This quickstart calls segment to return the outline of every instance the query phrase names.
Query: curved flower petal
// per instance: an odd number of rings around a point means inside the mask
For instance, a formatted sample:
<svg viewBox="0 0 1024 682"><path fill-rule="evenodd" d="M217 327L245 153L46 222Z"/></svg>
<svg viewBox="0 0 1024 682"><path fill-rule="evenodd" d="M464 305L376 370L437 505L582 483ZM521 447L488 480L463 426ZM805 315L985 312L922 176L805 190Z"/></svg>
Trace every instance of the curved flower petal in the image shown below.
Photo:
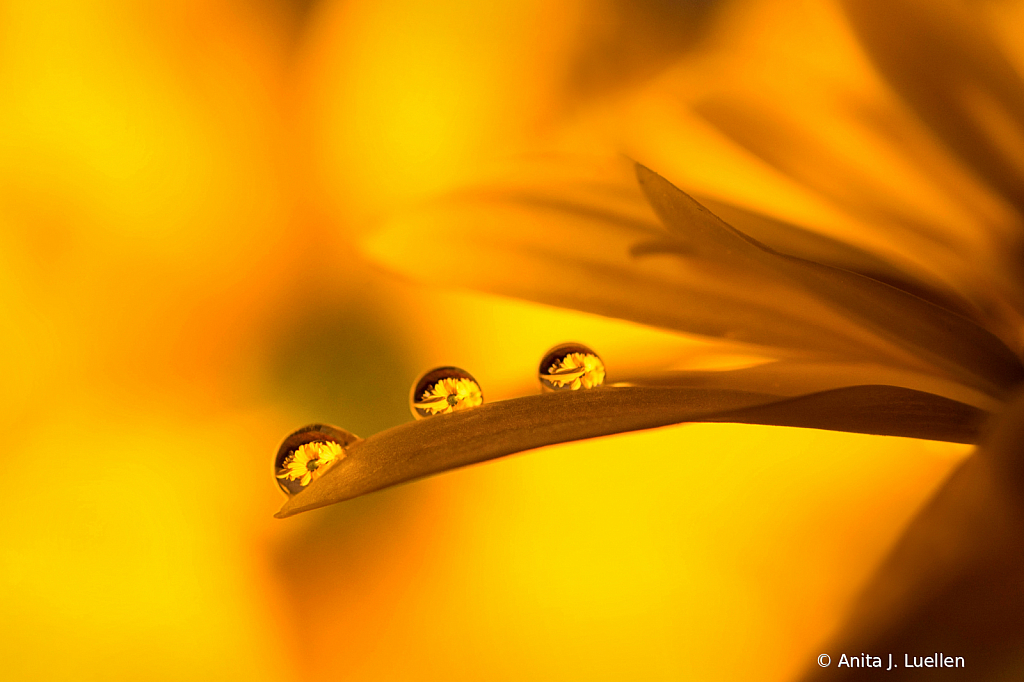
<svg viewBox="0 0 1024 682"><path fill-rule="evenodd" d="M349 446L346 457L285 503L278 518L325 506L424 476L557 443L694 421L781 425L969 443L975 441L987 414L982 410L931 394L890 386L857 386L790 398L764 393L719 389L625 387L549 393L493 403L469 410L409 423L382 432Z"/></svg>
<svg viewBox="0 0 1024 682"><path fill-rule="evenodd" d="M874 339L864 338L863 342L874 346L880 355L911 367L933 366L968 385L1006 389L1024 380L1024 367L1008 348L992 334L965 318L936 305L864 276L778 253L733 228L663 178L642 166L637 167L641 185L656 211L670 230L689 238L696 257L729 260L763 272L768 280L774 275L806 288L806 292L855 321L859 329L874 335Z"/></svg>
<svg viewBox="0 0 1024 682"><path fill-rule="evenodd" d="M640 183L668 231L656 224L623 193L580 192L568 197L517 190L466 193L395 222L365 244L374 260L433 283L463 286L681 331L764 345L807 356L880 363L945 376L997 396L1024 376L1020 362L996 337L964 317L868 277L778 253L737 231L658 175L639 166ZM802 238L777 226L764 232L790 235L790 244ZM823 248L820 241L804 252ZM855 252L839 250L847 258Z"/></svg>
<svg viewBox="0 0 1024 682"><path fill-rule="evenodd" d="M857 273L907 292L979 322L988 322L982 312L956 292L952 291L923 272L910 273L905 269L908 264L898 267L878 256L857 247L795 225L717 200L695 195L695 199L725 221L747 235L781 253Z"/></svg>
<svg viewBox="0 0 1024 682"><path fill-rule="evenodd" d="M366 242L366 251L373 260L401 273L432 284L464 287L627 320L662 328L784 348L795 348L831 355L838 348L856 355L857 347L831 330L816 328L817 334L806 333L808 323L794 315L782 290L773 298L781 304L769 307L745 299L746 286L733 280L732 272L708 276L700 263L688 272L671 263L633 258L630 250L638 244L654 242L666 236L662 227L627 216L576 204L514 194L501 196L464 194L451 201L437 204L393 223ZM457 263L459 268L436 268L437 263Z"/></svg>
<svg viewBox="0 0 1024 682"><path fill-rule="evenodd" d="M965 230L935 225L932 217L919 215L899 194L887 194L869 168L857 164L832 147L835 141L818 139L766 105L733 96L708 97L692 106L705 120L761 161L832 203L901 253L900 267L914 269L914 279L875 268L853 267L791 250L769 239L758 239L783 253L857 272L902 289L973 319L997 335L1013 348L1022 347L1020 310L1024 309L1014 277L1017 265L1011 255L1020 249L1019 235L1012 231L1013 217L998 219L975 217L974 230ZM859 113L870 121L863 123L881 137L888 136L895 148L915 148L907 139L916 129L900 124L893 112ZM752 236L749 225L730 221L730 215L717 214ZM954 184L942 188L953 196L963 195L962 188ZM930 159L921 159L921 165L927 168ZM930 180L941 184L940 174Z"/></svg>
<svg viewBox="0 0 1024 682"><path fill-rule="evenodd" d="M1004 43L1014 49L1018 72L999 51L977 15L1001 16L1000 26L1020 25L1011 3L999 3L999 13L956 0L922 1L841 0L814 4L757 1L730 21L719 42L698 59L683 60L630 103L621 147L674 180L776 215L784 215L859 244L942 283L982 313L982 325L1022 354L1024 233L1020 205L1006 189L1008 183L1020 187L1024 172L1024 122L1015 103L1021 99L1019 29L999 28ZM1004 162L998 183L965 161L946 133L961 134L961 121L968 137L975 135L987 141L968 152L979 157L993 149ZM931 119L947 117L944 132ZM766 25L774 39L762 40Z"/></svg>

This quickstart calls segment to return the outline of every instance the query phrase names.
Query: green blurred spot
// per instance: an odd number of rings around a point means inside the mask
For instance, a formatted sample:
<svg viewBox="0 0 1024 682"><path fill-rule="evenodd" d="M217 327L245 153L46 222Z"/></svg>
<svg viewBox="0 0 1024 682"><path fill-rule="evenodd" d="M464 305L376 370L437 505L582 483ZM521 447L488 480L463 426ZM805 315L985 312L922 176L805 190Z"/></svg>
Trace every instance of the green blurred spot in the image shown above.
<svg viewBox="0 0 1024 682"><path fill-rule="evenodd" d="M297 409L305 423L322 422L337 425L363 438L410 419L407 404L409 387L407 378L416 371L410 367L396 334L364 309L338 306L334 309L315 308L298 317L275 345L271 360L270 383L274 397Z"/></svg>

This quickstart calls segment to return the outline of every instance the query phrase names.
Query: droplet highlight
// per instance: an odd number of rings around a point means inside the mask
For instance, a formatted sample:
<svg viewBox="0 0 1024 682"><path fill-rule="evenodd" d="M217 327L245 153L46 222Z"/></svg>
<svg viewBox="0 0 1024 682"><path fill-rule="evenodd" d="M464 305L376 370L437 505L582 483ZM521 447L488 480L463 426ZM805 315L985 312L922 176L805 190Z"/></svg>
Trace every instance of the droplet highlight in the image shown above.
<svg viewBox="0 0 1024 682"><path fill-rule="evenodd" d="M605 380L605 365L599 356L587 346L577 343L564 343L552 348L543 356L537 374L544 392L571 390L589 389L601 386Z"/></svg>
<svg viewBox="0 0 1024 682"><path fill-rule="evenodd" d="M415 419L423 419L440 414L445 414L475 407L484 403L483 394L479 384L472 375L460 368L449 366L433 369L423 374L414 384L410 397L410 409Z"/></svg>
<svg viewBox="0 0 1024 682"><path fill-rule="evenodd" d="M283 491L290 496L295 495L346 457L346 448L360 439L355 435L334 426L319 424L312 424L292 433L284 440L275 458L275 478Z"/></svg>

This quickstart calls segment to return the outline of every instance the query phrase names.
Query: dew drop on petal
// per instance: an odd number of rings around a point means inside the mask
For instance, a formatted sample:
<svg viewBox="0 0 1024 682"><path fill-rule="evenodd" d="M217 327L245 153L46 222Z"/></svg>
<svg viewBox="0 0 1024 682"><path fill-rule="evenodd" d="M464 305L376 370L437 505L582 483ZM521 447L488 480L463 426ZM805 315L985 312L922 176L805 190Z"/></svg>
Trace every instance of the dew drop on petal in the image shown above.
<svg viewBox="0 0 1024 682"><path fill-rule="evenodd" d="M286 438L280 447L275 458L275 478L283 491L290 496L296 494L322 475L333 465L345 458L347 447L360 439L355 435L334 426L319 424L312 424L295 431Z"/></svg>
<svg viewBox="0 0 1024 682"><path fill-rule="evenodd" d="M543 392L587 389L599 387L605 382L605 365L599 356L587 346L577 343L564 343L551 348L542 358L538 371L538 376Z"/></svg>
<svg viewBox="0 0 1024 682"><path fill-rule="evenodd" d="M414 384L410 396L410 409L415 419L422 419L439 414L445 414L478 406L483 403L483 394L479 384L472 375L458 367L447 366L433 369L423 374Z"/></svg>

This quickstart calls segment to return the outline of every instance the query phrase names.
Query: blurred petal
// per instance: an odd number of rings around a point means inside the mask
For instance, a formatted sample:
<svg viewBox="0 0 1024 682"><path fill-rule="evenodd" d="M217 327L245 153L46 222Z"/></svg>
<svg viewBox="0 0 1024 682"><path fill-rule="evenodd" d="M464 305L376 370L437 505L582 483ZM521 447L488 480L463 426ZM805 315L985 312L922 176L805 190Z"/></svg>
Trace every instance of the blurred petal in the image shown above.
<svg viewBox="0 0 1024 682"><path fill-rule="evenodd" d="M858 328L877 336L878 340L864 339L865 343L875 346L882 357L888 357L910 366L920 366L919 359L970 385L986 388L986 384L1006 389L1024 379L1024 367L1008 348L990 333L965 318L887 285L853 273L777 253L737 231L663 178L639 165L638 176L642 187L661 218L671 231L690 239L696 257L727 259L751 270L760 269L770 282L771 277L790 281L855 322Z"/></svg>
<svg viewBox="0 0 1024 682"><path fill-rule="evenodd" d="M804 333L807 323L782 310L744 300L743 289L722 274L714 278L698 265L689 272L669 263L633 258L630 250L637 244L654 241L666 235L656 224L638 223L630 217L545 197L491 194L462 195L456 200L434 205L392 223L365 243L368 254L375 261L430 284L466 287L669 329L774 346L806 349L826 353L841 347L854 354L857 350L849 341L824 330L817 336ZM781 290L775 300L785 300Z"/></svg>
<svg viewBox="0 0 1024 682"><path fill-rule="evenodd" d="M888 679L917 679L918 671L906 669L901 653L926 657L940 652L948 656L963 656L972 680L1011 680L1024 666L1024 527L1024 471L1020 456L1024 448L1024 395L1019 395L1004 412L977 452L959 467L909 527L863 594L832 651L839 652L892 652L901 666ZM804 679L855 680L871 677L858 669L813 671Z"/></svg>
<svg viewBox="0 0 1024 682"><path fill-rule="evenodd" d="M936 280L923 277L923 273L911 273L868 251L807 229L718 200L694 195L696 199L716 215L745 234L781 253L861 274L912 294L977 321L982 317L974 306Z"/></svg>
<svg viewBox="0 0 1024 682"><path fill-rule="evenodd" d="M966 6L946 0L843 0L842 4L859 39L879 71L930 128L976 172L1020 209L1024 211L1024 81ZM892 26L902 27L895 33Z"/></svg>
<svg viewBox="0 0 1024 682"><path fill-rule="evenodd" d="M367 251L379 262L435 284L465 286L681 331L778 347L814 355L884 363L949 377L995 395L1024 376L1020 362L998 339L965 318L919 298L863 276L776 253L735 230L659 176L639 166L640 183L669 232L652 223L625 185L577 185L523 191L510 184L506 189L465 193L391 224L367 242ZM775 224L762 232L791 236L790 243L802 243L799 234ZM835 250L851 260L856 251ZM804 251L824 248L819 240Z"/></svg>
<svg viewBox="0 0 1024 682"><path fill-rule="evenodd" d="M611 133L623 140L618 147L699 197L710 195L800 224L882 254L927 282L941 282L982 313L983 324L1018 353L1024 346L1022 334L1021 214L1001 190L972 169L902 98L864 53L840 2L807 3L790 0L753 0L730 14L718 37L699 58L688 58L631 102ZM921 29L914 19L877 21L878 32L890 31L893 49L914 50L902 34ZM1012 124L993 138L1005 141L1005 153L1018 146ZM955 12L918 2L924 15ZM909 54L906 58L928 69L929 57ZM964 20L968 33L980 32L972 16ZM891 69L900 69L904 60L893 59ZM946 74L951 82L963 74Z"/></svg>
<svg viewBox="0 0 1024 682"><path fill-rule="evenodd" d="M389 268L435 285L460 286L642 323L655 327L830 356L838 354L871 359L874 353L848 337L855 332L832 312L801 295L795 302L792 289L780 283L753 279L747 272L705 259L687 262L683 268L676 259L640 257L651 244L660 245L669 236L649 209L635 200L635 184L552 186L539 181L525 189L505 181L497 188L464 192L395 220L364 243L368 256ZM823 320L844 328L842 332L824 327Z"/></svg>
<svg viewBox="0 0 1024 682"><path fill-rule="evenodd" d="M974 442L987 413L970 406L926 393L889 386L858 386L791 398L727 389L660 388L627 387L543 394L498 402L468 410L401 425L357 442L346 449L346 457L284 505L277 516L283 517L332 504L420 477L548 445L686 422L720 422L793 426L872 434L905 436L964 443Z"/></svg>

